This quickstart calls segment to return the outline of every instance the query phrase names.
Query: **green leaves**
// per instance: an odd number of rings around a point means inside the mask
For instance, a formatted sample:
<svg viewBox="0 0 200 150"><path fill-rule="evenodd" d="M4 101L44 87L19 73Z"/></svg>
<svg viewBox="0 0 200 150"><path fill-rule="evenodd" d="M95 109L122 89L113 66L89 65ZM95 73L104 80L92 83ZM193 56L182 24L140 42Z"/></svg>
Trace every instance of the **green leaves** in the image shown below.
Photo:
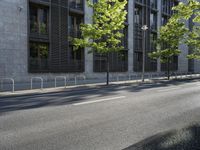
<svg viewBox="0 0 200 150"><path fill-rule="evenodd" d="M199 28L200 22L200 3L196 0L187 0L187 2L185 3L181 2L176 6L172 8L175 12L169 20L167 24L166 25L161 27L160 32L160 36L158 39L157 44L159 45L157 51L149 55L151 58L156 59L161 58L161 61L165 62L166 58L171 56L180 54L180 50L177 49L180 44L185 44L190 48L191 54L186 58L191 59L200 59L200 26ZM195 25L194 26L189 28L189 26L187 25L187 21Z"/></svg>
<svg viewBox="0 0 200 150"><path fill-rule="evenodd" d="M185 44L189 47L192 54L188 55L187 59L200 59L200 51L199 53L200 45L200 41L199 43L200 37L200 27L199 29L200 21L200 2L199 2L196 0L187 0L187 2L185 3L178 3L180 4L172 9L176 10L176 14L172 16L172 19L184 23L188 21L189 22L193 24L195 26L188 28L189 27L184 24L184 28L187 30L184 37L183 37L182 41L184 41L184 45Z"/></svg>
<svg viewBox="0 0 200 150"><path fill-rule="evenodd" d="M164 63L171 57L179 55L181 51L178 48L181 43L182 39L184 38L185 34L188 30L185 27L184 23L183 23L178 20L171 18L165 26L162 26L159 33L160 33L159 37L157 40L157 51L150 53L149 55L152 59L156 59L160 58L161 62L165 62Z"/></svg>
<svg viewBox="0 0 200 150"><path fill-rule="evenodd" d="M121 31L125 28L124 23L126 19L126 16L127 12L125 9L126 3L127 5L127 0L100 0L96 3L94 4L90 1L92 0L87 0L88 6L94 9L94 13L92 17L93 21L93 24L82 24L81 26L82 38L79 39L75 38L73 40L73 45L74 43L76 50L80 47L86 47L91 48L91 52L95 51L99 53L106 53L114 51L116 51L124 49L120 44L121 43L121 39L123 36L123 34L119 32Z"/></svg>

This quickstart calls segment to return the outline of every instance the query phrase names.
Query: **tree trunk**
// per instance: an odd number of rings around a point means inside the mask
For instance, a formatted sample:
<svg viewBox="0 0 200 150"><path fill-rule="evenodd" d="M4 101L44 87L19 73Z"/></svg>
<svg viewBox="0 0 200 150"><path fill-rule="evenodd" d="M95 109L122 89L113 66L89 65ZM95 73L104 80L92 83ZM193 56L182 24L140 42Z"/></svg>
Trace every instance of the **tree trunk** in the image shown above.
<svg viewBox="0 0 200 150"><path fill-rule="evenodd" d="M107 53L107 78L106 85L109 85L109 53Z"/></svg>
<svg viewBox="0 0 200 150"><path fill-rule="evenodd" d="M167 77L169 81L170 79L170 61L168 57L167 62Z"/></svg>

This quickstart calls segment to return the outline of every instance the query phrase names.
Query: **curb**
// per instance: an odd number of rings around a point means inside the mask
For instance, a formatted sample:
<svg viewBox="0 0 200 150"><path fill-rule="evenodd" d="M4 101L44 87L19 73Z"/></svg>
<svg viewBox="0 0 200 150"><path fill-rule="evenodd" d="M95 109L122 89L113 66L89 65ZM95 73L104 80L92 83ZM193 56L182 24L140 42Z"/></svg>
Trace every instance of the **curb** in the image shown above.
<svg viewBox="0 0 200 150"><path fill-rule="evenodd" d="M0 98L6 98L17 97L32 96L36 96L46 94L54 93L69 92L79 91L94 88L101 88L117 86L127 85L136 84L156 83L166 83L180 81L195 80L200 78L188 78L186 79L173 79L169 80L163 79L152 79L150 80L148 79L143 83L139 81L133 80L128 81L112 82L108 85L108 86L104 84L106 83L90 84L80 85L64 87L52 88L48 88L41 90L37 89L33 90L26 90L18 91L13 93L9 92L2 92L2 95L0 92Z"/></svg>

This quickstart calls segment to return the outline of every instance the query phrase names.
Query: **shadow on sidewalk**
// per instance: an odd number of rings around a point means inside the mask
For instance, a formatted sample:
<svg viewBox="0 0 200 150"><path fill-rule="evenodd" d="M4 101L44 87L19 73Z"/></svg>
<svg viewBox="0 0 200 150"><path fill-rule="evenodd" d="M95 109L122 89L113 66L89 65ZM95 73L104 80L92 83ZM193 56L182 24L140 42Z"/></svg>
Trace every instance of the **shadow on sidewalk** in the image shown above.
<svg viewBox="0 0 200 150"><path fill-rule="evenodd" d="M14 97L0 98L0 114L19 110L31 109L44 107L49 106L54 106L65 105L78 102L87 101L92 98L89 97L94 95L97 99L102 97L119 95L120 90L121 91L125 91L131 93L136 92L140 92L146 89L153 89L161 87L167 87L172 85L177 86L186 83L193 82L197 82L193 80L188 80L184 81L171 81L167 82L163 81L163 82L152 83L138 84L139 85L133 84L116 85L104 86L99 86L96 88L91 88L87 87L79 88L68 89L64 89L58 92L55 92L43 94L38 94L19 96Z"/></svg>
<svg viewBox="0 0 200 150"><path fill-rule="evenodd" d="M180 130L174 130L158 134L143 140L124 149L122 150L200 150L200 126L198 125L194 125Z"/></svg>

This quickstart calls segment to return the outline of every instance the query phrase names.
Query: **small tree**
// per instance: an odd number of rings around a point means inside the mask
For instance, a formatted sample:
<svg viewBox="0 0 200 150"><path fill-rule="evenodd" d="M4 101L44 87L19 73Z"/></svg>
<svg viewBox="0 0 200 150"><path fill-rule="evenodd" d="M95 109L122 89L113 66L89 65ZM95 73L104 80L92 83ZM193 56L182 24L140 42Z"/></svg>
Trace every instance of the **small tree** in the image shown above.
<svg viewBox="0 0 200 150"><path fill-rule="evenodd" d="M121 31L125 28L124 21L125 23L127 11L125 9L126 3L127 5L127 0L98 0L98 2L93 4L90 0L87 0L88 6L94 10L94 12L92 17L93 21L93 24L82 24L80 28L82 33L82 38L78 39L79 38L75 38L73 41L74 46L75 44L75 49L78 49L79 47L86 48L84 47L90 48L90 52L96 52L101 54L105 54L107 57L107 86L109 83L109 53L114 52L116 52L124 49L124 48L121 44L121 40L124 35L123 35Z"/></svg>
<svg viewBox="0 0 200 150"><path fill-rule="evenodd" d="M185 22L190 20L190 24L191 22L194 26L189 28L185 23L185 28L187 28L188 29L187 36L184 37L184 42L189 48L190 46L190 53L188 56L189 59L199 59L200 61L200 26L199 28L200 22L200 2L196 0L187 0L187 2L183 3L184 2L180 2L179 5L175 6L173 9L177 12L176 15L173 16L173 19L180 22Z"/></svg>
<svg viewBox="0 0 200 150"><path fill-rule="evenodd" d="M168 81L170 78L170 64L173 57L179 55L181 51L179 50L179 46L187 30L184 25L184 23L178 21L173 19L173 18L174 17L170 18L167 24L161 27L159 36L157 40L157 50L149 54L149 56L153 59L160 59L161 63L167 63L167 73Z"/></svg>

